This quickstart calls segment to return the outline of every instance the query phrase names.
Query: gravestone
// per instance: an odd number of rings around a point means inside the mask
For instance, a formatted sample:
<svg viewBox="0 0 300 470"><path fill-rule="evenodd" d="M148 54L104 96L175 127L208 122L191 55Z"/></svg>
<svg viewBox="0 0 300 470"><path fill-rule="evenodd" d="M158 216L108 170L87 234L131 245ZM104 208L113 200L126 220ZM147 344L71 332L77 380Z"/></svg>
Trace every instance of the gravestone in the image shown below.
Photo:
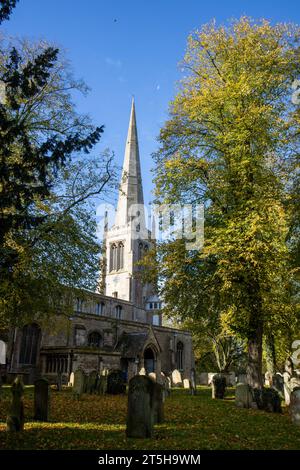
<svg viewBox="0 0 300 470"><path fill-rule="evenodd" d="M97 371L93 370L95 371L91 371L88 377L87 384L87 393L92 394L96 392L96 388L97 384L98 375Z"/></svg>
<svg viewBox="0 0 300 470"><path fill-rule="evenodd" d="M103 370L99 378L98 394L103 395L105 395L107 391L108 374L108 370Z"/></svg>
<svg viewBox="0 0 300 470"><path fill-rule="evenodd" d="M199 378L198 381L199 385L206 385L207 387L208 383L208 373L206 372L202 372L199 374Z"/></svg>
<svg viewBox="0 0 300 470"><path fill-rule="evenodd" d="M74 379L73 392L74 396L78 399L80 398L84 391L84 385L85 379L83 371L80 369L79 369L75 371L74 375Z"/></svg>
<svg viewBox="0 0 300 470"><path fill-rule="evenodd" d="M35 381L34 394L34 419L39 421L43 421L47 422L49 418L50 398L50 388L49 383L46 379L42 378Z"/></svg>
<svg viewBox="0 0 300 470"><path fill-rule="evenodd" d="M282 399L283 397L284 399L284 380L282 374L278 373L276 373L272 378L272 388L273 388L278 392Z"/></svg>
<svg viewBox="0 0 300 470"><path fill-rule="evenodd" d="M226 387L226 378L224 375L220 374L215 374L212 380L212 398L215 399L223 399L225 395Z"/></svg>
<svg viewBox="0 0 300 470"><path fill-rule="evenodd" d="M107 379L107 393L115 395L116 394L122 394L126 392L126 387L124 382L123 375L121 370L114 370L110 372L109 373Z"/></svg>
<svg viewBox="0 0 300 470"><path fill-rule="evenodd" d="M177 387L182 386L182 379L181 374L179 370L176 369L172 371L172 382L173 386Z"/></svg>
<svg viewBox="0 0 300 470"><path fill-rule="evenodd" d="M226 385L230 387L235 386L236 382L236 377L234 372L230 372L223 375L226 377Z"/></svg>
<svg viewBox="0 0 300 470"><path fill-rule="evenodd" d="M186 389L190 389L190 383L189 379L184 379L183 382L183 387Z"/></svg>
<svg viewBox="0 0 300 470"><path fill-rule="evenodd" d="M62 373L60 370L57 374L56 384L57 388L57 391L62 391Z"/></svg>
<svg viewBox="0 0 300 470"><path fill-rule="evenodd" d="M263 410L269 412L277 413L281 413L282 409L281 408L281 400L278 392L273 388L268 388L264 387L261 389L253 389L252 393L253 393L255 403L257 404L258 409Z"/></svg>
<svg viewBox="0 0 300 470"><path fill-rule="evenodd" d="M300 388L296 388L291 392L290 401L290 412L292 423L293 423L298 426L300 426Z"/></svg>
<svg viewBox="0 0 300 470"><path fill-rule="evenodd" d="M164 421L164 411L163 386L160 384L155 382L154 385L152 401L152 405L153 419L154 424L161 423Z"/></svg>
<svg viewBox="0 0 300 470"><path fill-rule="evenodd" d="M11 388L12 396L12 400L9 414L7 418L7 431L12 432L16 432L23 431L24 427L24 410L23 399L24 387L22 379L23 378L17 377L16 378L13 383Z"/></svg>
<svg viewBox="0 0 300 470"><path fill-rule="evenodd" d="M74 372L71 372L70 377L68 384L68 386L69 386L73 387L74 385Z"/></svg>
<svg viewBox="0 0 300 470"><path fill-rule="evenodd" d="M153 434L154 415L152 406L155 383L149 377L141 375L136 375L129 381L128 400L127 420L126 431L126 436L134 438L151 438Z"/></svg>
<svg viewBox="0 0 300 470"><path fill-rule="evenodd" d="M88 389L88 379L89 377L87 373L83 372L83 393L87 393Z"/></svg>
<svg viewBox="0 0 300 470"><path fill-rule="evenodd" d="M244 408L249 408L251 407L253 402L254 402L254 396L253 398L252 388L247 384L242 383L238 383L236 387L235 396L235 404L237 407Z"/></svg>
<svg viewBox="0 0 300 470"><path fill-rule="evenodd" d="M156 373L152 372L147 375L150 377L155 383L156 381Z"/></svg>
<svg viewBox="0 0 300 470"><path fill-rule="evenodd" d="M273 375L270 371L266 371L264 377L264 382L265 386L270 387L272 387L272 383Z"/></svg>

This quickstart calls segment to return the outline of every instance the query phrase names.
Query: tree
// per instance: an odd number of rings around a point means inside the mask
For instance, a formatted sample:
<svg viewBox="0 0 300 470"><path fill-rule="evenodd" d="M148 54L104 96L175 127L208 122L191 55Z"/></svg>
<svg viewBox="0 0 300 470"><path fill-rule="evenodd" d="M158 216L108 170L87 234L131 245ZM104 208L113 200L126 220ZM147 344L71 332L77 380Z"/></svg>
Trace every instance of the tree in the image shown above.
<svg viewBox="0 0 300 470"><path fill-rule="evenodd" d="M64 63L60 60L58 49L42 43L32 47L26 41L15 47L7 46L2 42L0 60L0 82L2 86L2 99L0 105L0 251L0 276L9 276L18 259L19 254L17 238L14 236L14 248L8 240L12 233L21 234L35 228L46 220L47 215L36 214L35 205L50 196L56 175L66 164L74 152L83 152L88 153L99 140L104 127L93 128L87 117L77 115L70 94L76 90L85 92L85 85L75 81Z"/></svg>
<svg viewBox="0 0 300 470"><path fill-rule="evenodd" d="M95 291L98 285L100 244L97 238L97 230L95 217L97 200L109 197L111 191L116 188L117 183L112 154L107 150L101 158L81 158L69 165L56 181L55 188L48 200L41 203L39 207L40 213L47 213L47 218L35 228L24 233L19 244L22 248L11 275L4 277L0 283L0 323L2 327L22 325L34 320L44 324L58 314L66 319L73 314L75 297L84 299L86 290ZM15 234L11 239L11 244L15 243Z"/></svg>
<svg viewBox="0 0 300 470"><path fill-rule="evenodd" d="M209 265L213 266L211 273L211 284L207 286L206 296L208 304L216 305L219 320L224 332L246 338L248 354L248 381L254 387L262 387L262 347L264 335L282 333L294 326L297 320L290 294L290 261L286 241L289 224L289 215L285 205L287 197L285 159L296 152L299 133L295 132L296 122L291 102L291 84L299 72L299 31L296 27L278 24L272 27L267 21L256 23L247 18L242 18L228 27L217 27L214 23L204 27L189 38L184 64L187 74L175 99L171 105L170 118L160 133L161 150L156 155L157 169L156 184L158 200L165 202L204 202L206 209L205 245L202 253L184 254L182 249L174 255L177 259L185 257L185 261L167 280L166 291L180 279L176 289L185 284L188 292L203 292L200 282L203 278L195 275L194 266L203 271L205 278ZM206 307L197 314L208 314ZM192 255L193 263L188 262ZM170 295L166 298L172 303Z"/></svg>
<svg viewBox="0 0 300 470"><path fill-rule="evenodd" d="M8 20L10 15L12 11L15 7L18 0L1 0L0 3L0 25L4 20Z"/></svg>
<svg viewBox="0 0 300 470"><path fill-rule="evenodd" d="M94 128L88 116L77 114L73 100L74 92L86 93L87 87L83 82L74 80L67 63L57 49L45 43L33 44L26 41L15 42L13 47L3 39L0 54L1 99L0 110L0 283L0 294L1 326L14 325L60 312L70 316L73 309L74 289L95 289L97 282L100 247L96 235L95 206L96 202L109 196L111 189L116 187L116 169L113 163L113 156L108 150L96 157L90 153L103 131L103 127Z"/></svg>

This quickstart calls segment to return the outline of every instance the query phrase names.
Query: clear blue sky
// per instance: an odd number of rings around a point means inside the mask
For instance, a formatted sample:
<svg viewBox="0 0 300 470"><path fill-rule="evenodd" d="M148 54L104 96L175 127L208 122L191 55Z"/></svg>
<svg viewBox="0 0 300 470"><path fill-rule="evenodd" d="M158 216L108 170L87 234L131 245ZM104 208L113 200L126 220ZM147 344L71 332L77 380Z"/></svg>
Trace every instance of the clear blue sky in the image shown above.
<svg viewBox="0 0 300 470"><path fill-rule="evenodd" d="M131 96L135 95L145 198L147 203L150 198L152 175L149 171L153 165L151 154L157 147L156 137L167 116L168 104L176 92L176 82L180 77L180 69L178 65L184 54L188 34L214 18L220 23L234 17L239 17L244 14L257 18L266 18L274 22L282 21L300 23L300 0L224 0L206 1L192 0L20 0L9 21L3 23L1 29L9 34L34 39L45 39L56 43L65 49L70 60L76 77L83 79L92 88L87 98L78 100L79 109L90 114L97 125L105 124L105 132L100 148L109 147L115 151L118 164L122 162L129 117Z"/></svg>

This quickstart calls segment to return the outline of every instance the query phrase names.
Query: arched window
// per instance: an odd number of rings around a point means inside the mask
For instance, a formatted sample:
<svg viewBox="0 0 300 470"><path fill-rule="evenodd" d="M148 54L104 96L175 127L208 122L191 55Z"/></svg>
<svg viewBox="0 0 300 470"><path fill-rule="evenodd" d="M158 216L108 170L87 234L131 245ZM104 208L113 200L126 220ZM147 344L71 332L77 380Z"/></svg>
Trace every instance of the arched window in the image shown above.
<svg viewBox="0 0 300 470"><path fill-rule="evenodd" d="M143 256L143 244L141 243L139 243L138 250L138 260L141 260Z"/></svg>
<svg viewBox="0 0 300 470"><path fill-rule="evenodd" d="M115 317L118 319L122 319L122 306L119 305L115 307Z"/></svg>
<svg viewBox="0 0 300 470"><path fill-rule="evenodd" d="M104 313L104 309L105 305L104 302L97 302L96 305L96 309L95 311L96 315L103 315Z"/></svg>
<svg viewBox="0 0 300 470"><path fill-rule="evenodd" d="M40 337L40 329L38 325L35 324L25 325L22 331L21 347L20 351L19 362L21 364L31 365L35 365L37 361L37 354L39 345Z"/></svg>
<svg viewBox="0 0 300 470"><path fill-rule="evenodd" d="M99 348L102 346L102 338L99 332L93 331L95 332L91 332L88 337L88 344L90 347Z"/></svg>
<svg viewBox="0 0 300 470"><path fill-rule="evenodd" d="M7 347L6 343L2 340L0 340L0 365L2 364L6 364L6 351Z"/></svg>
<svg viewBox="0 0 300 470"><path fill-rule="evenodd" d="M176 359L177 369L181 371L182 371L184 367L183 366L183 362L184 364L183 358L184 346L182 342L178 342L177 344L176 353Z"/></svg>
<svg viewBox="0 0 300 470"><path fill-rule="evenodd" d="M110 257L110 271L114 271L117 270L117 257L118 248L116 244L112 244L111 246Z"/></svg>
<svg viewBox="0 0 300 470"><path fill-rule="evenodd" d="M120 242L118 245L118 258L117 269L123 269L124 265L124 246L123 242Z"/></svg>

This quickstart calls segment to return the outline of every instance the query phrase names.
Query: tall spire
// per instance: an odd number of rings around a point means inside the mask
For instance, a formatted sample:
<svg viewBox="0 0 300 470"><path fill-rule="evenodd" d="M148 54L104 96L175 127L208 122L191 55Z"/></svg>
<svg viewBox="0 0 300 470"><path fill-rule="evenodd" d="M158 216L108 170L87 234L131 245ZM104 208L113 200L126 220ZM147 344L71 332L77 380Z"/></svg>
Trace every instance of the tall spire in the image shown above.
<svg viewBox="0 0 300 470"><path fill-rule="evenodd" d="M129 215L130 205L140 204L142 208L144 203L140 163L138 140L137 132L135 108L134 97L132 101L130 119L126 144L120 189L116 214L115 221L115 226L121 226L125 224L129 221ZM141 212L144 213L143 208Z"/></svg>

